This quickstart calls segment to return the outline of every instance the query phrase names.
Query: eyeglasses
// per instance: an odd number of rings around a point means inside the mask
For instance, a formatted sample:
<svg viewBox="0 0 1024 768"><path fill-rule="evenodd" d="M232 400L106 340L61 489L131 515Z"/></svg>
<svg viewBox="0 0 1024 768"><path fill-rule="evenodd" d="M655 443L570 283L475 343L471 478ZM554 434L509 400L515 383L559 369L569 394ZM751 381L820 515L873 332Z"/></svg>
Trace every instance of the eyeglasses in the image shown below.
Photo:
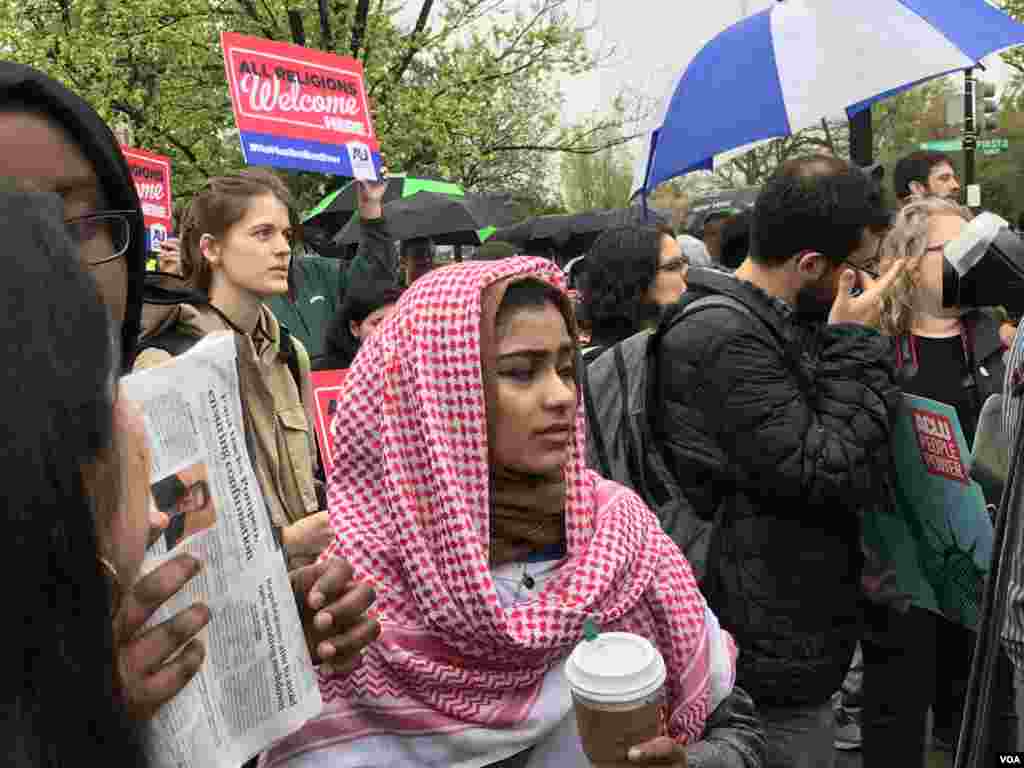
<svg viewBox="0 0 1024 768"><path fill-rule="evenodd" d="M689 264L688 260L684 257L677 257L657 266L656 271L659 272L663 271L670 272L682 272Z"/></svg>
<svg viewBox="0 0 1024 768"><path fill-rule="evenodd" d="M65 225L68 234L80 250L80 257L91 268L117 259L125 254L131 242L132 223L137 220L138 212L130 210L115 210L97 213L66 220ZM109 241L110 248L106 247Z"/></svg>
<svg viewBox="0 0 1024 768"><path fill-rule="evenodd" d="M848 260L845 260L841 263L858 271L863 272L875 280L879 279L880 275L876 269L863 265L856 264Z"/></svg>

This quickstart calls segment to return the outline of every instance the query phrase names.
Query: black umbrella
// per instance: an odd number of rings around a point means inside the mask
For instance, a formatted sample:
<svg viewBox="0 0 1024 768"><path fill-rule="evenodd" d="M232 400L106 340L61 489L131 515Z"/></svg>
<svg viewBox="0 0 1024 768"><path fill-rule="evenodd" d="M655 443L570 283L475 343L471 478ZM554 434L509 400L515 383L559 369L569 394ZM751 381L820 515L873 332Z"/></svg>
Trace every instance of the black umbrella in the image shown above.
<svg viewBox="0 0 1024 768"><path fill-rule="evenodd" d="M326 231L332 236L345 226L359 206L355 181L350 183L330 193L304 216L304 224L308 227L316 227ZM435 192L453 196L461 196L465 193L461 186L453 182L431 177L395 174L388 177L388 183L384 195L383 204L410 197L421 191Z"/></svg>
<svg viewBox="0 0 1024 768"><path fill-rule="evenodd" d="M308 249L321 256L332 258L347 259L351 257L350 249L345 246L335 245L331 242L332 236L337 233L337 227L333 230L328 230L315 226L303 225L303 243Z"/></svg>
<svg viewBox="0 0 1024 768"><path fill-rule="evenodd" d="M730 216L753 208L760 190L757 186L726 191L694 200L689 207L685 230L692 235L700 237L709 218L716 215L723 215Z"/></svg>
<svg viewBox="0 0 1024 768"><path fill-rule="evenodd" d="M551 250L557 251L565 262L586 252L601 233L611 228L636 224L669 223L670 213L647 207L646 214L641 206L636 205L625 208L598 210L566 215L551 215L535 217L511 226L498 229L492 239L510 242L519 246L527 253L543 254Z"/></svg>
<svg viewBox="0 0 1024 768"><path fill-rule="evenodd" d="M443 245L478 245L483 241L482 230L509 222L515 214L505 198L468 194L462 197L453 197L445 194L421 191L409 197L386 204L384 212L391 234L397 241L428 237ZM358 243L362 235L359 220L353 219L331 241L336 245Z"/></svg>

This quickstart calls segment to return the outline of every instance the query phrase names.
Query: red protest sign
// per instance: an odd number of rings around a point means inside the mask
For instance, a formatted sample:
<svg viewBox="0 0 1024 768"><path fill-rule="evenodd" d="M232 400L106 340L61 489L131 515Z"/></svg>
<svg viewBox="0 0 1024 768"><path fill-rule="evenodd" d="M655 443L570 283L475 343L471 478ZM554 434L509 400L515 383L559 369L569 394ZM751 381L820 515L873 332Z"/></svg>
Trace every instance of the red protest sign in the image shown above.
<svg viewBox="0 0 1024 768"><path fill-rule="evenodd" d="M226 32L222 36L225 70L243 153L247 163L315 171L364 178L375 178L380 165L379 150L365 88L362 64L358 60L290 44Z"/></svg>
<svg viewBox="0 0 1024 768"><path fill-rule="evenodd" d="M330 470L334 462L333 441L331 437L331 427L340 397L343 382L348 369L339 370L311 371L310 376L314 397L315 419L315 429L321 454L324 464L325 476L329 476Z"/></svg>
<svg viewBox="0 0 1024 768"><path fill-rule="evenodd" d="M912 420L922 459L929 473L966 484L970 483L969 475L963 463L951 421L943 415L912 408Z"/></svg>
<svg viewBox="0 0 1024 768"><path fill-rule="evenodd" d="M170 158L136 148L122 147L122 151L127 161L142 207L147 235L147 248L151 251L159 251L160 245L172 230L172 195Z"/></svg>

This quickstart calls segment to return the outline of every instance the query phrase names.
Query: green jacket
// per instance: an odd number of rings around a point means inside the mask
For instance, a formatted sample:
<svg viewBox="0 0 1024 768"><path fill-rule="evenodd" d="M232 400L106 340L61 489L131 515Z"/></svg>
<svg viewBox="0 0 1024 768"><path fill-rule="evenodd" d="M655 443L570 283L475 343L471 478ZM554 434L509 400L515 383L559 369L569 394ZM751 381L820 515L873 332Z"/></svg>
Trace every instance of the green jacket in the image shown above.
<svg viewBox="0 0 1024 768"><path fill-rule="evenodd" d="M346 285L354 285L361 282L380 280L393 281L396 287L405 287L399 261L399 255L385 218L361 220L362 237L356 255L348 267Z"/></svg>
<svg viewBox="0 0 1024 768"><path fill-rule="evenodd" d="M336 259L312 255L305 255L299 259L298 264L303 276L294 305L286 295L273 297L265 302L278 321L287 327L291 333L302 341L314 363L324 352L324 340L327 329L338 308L338 296L344 293L345 276L342 272L342 264Z"/></svg>

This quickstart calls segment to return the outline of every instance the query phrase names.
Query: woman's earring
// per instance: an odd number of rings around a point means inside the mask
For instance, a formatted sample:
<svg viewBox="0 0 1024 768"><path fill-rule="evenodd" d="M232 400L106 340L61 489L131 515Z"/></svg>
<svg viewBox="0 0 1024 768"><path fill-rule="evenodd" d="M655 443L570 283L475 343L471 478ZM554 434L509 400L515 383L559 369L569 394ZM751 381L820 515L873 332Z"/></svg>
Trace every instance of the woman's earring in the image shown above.
<svg viewBox="0 0 1024 768"><path fill-rule="evenodd" d="M203 258L208 262L212 264L216 261L211 256L213 249L214 237L209 234L205 234L200 237L199 246L200 252Z"/></svg>
<svg viewBox="0 0 1024 768"><path fill-rule="evenodd" d="M111 594L112 616L116 616L120 607L122 590L117 569L110 560L97 554L97 559L107 572L112 582L111 587Z"/></svg>

